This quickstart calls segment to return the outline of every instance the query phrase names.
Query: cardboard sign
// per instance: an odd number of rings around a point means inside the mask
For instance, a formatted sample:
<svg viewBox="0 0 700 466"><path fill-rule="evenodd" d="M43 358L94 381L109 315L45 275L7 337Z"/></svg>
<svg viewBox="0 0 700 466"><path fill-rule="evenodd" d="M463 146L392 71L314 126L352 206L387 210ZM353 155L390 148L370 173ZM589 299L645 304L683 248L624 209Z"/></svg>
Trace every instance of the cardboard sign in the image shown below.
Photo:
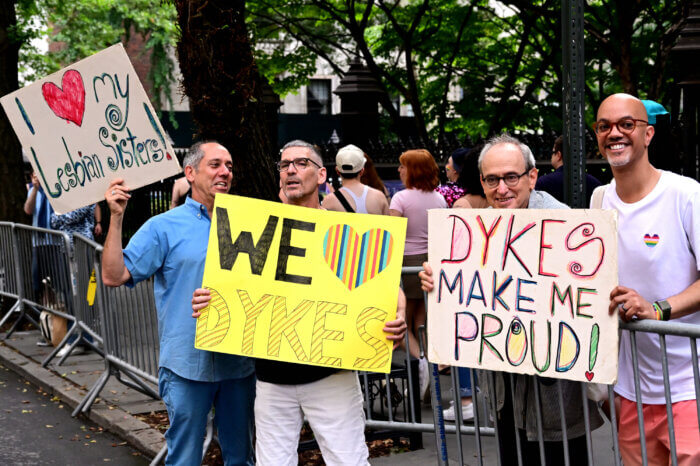
<svg viewBox="0 0 700 466"><path fill-rule="evenodd" d="M132 190L181 172L179 164L142 86L121 44L117 44L28 86L2 97L0 101L29 159L52 206L57 213L64 213L102 200L110 181L121 176Z"/></svg>
<svg viewBox="0 0 700 466"><path fill-rule="evenodd" d="M203 285L211 290L213 300L198 319L195 346L200 349L304 364L389 373L392 345L382 330L386 322L395 319L407 219L395 217L344 213L305 208L229 195L217 195L208 246Z"/></svg>
<svg viewBox="0 0 700 466"><path fill-rule="evenodd" d="M599 210L454 209L429 211L429 260L436 286L428 296L428 357L431 362L475 368L610 384L616 382L618 355L618 316L608 312L609 294L617 284L617 249L616 212Z"/></svg>

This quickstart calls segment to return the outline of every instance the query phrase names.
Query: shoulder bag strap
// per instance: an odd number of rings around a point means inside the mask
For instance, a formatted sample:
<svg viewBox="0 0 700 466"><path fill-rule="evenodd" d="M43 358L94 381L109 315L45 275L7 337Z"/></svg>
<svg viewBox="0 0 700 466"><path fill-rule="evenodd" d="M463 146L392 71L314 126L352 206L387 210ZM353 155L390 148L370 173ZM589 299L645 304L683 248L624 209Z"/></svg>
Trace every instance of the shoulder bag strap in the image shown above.
<svg viewBox="0 0 700 466"><path fill-rule="evenodd" d="M343 206L347 212L355 213L353 212L355 212L347 200L338 188L334 193L337 198Z"/></svg>
<svg viewBox="0 0 700 466"><path fill-rule="evenodd" d="M603 198L607 188L610 185L603 185L594 189L591 198L591 203L590 207L593 209L601 209L602 207Z"/></svg>

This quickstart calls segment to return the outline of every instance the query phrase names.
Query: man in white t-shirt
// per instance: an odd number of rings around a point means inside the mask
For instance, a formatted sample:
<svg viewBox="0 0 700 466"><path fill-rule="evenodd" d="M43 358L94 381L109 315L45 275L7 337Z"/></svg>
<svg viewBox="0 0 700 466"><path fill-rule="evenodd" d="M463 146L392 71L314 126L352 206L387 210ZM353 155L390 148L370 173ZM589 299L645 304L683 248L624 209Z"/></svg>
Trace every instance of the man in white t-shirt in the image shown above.
<svg viewBox="0 0 700 466"><path fill-rule="evenodd" d="M639 319L673 320L700 325L700 193L700 184L692 179L656 169L648 161L648 147L654 134L644 106L636 97L617 93L605 99L599 107L595 129L600 153L608 160L614 176L612 183L597 189L604 190L601 208L618 210L618 250L619 284L611 293L610 312L617 312L624 321ZM671 445L669 436L659 335L636 331L636 344L648 464L669 464ZM668 368L678 464L700 465L700 438L690 343L687 337L666 336ZM618 384L614 387L620 401L619 424L619 445L625 465L642 464L630 333L623 330L620 345Z"/></svg>
<svg viewBox="0 0 700 466"><path fill-rule="evenodd" d="M324 198L322 207L331 211L365 213L381 215L389 215L389 205L383 192L363 184L360 179L363 173L366 161L363 150L354 145L350 144L339 149L336 156L336 171L342 180L342 187Z"/></svg>

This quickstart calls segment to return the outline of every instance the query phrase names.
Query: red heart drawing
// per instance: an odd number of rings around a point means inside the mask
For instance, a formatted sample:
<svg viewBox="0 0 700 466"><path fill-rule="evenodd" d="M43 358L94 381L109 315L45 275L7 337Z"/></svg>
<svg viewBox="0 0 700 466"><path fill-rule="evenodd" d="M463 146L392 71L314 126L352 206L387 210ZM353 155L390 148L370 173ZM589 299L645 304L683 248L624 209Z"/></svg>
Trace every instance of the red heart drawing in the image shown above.
<svg viewBox="0 0 700 466"><path fill-rule="evenodd" d="M45 100L56 116L65 120L74 122L76 125L81 126L85 108L85 93L83 81L79 72L74 70L69 70L64 73L61 84L61 88L50 82L47 82L42 85L42 93Z"/></svg>
<svg viewBox="0 0 700 466"><path fill-rule="evenodd" d="M585 375L588 381L591 381L594 376L594 373L592 372L587 371L586 370Z"/></svg>

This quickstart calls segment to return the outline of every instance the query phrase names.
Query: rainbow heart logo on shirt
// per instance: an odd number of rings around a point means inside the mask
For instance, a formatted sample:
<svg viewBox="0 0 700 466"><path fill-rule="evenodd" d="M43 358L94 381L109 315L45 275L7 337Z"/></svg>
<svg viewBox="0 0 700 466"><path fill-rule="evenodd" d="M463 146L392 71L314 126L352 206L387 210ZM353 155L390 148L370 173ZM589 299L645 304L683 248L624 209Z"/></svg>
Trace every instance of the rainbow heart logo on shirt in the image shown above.
<svg viewBox="0 0 700 466"><path fill-rule="evenodd" d="M393 248L393 237L388 231L380 229L372 229L367 231L360 237L350 225L338 224L329 228L325 236L323 245L324 257L326 262L336 277L350 290L354 289L374 278L386 268L390 262Z"/></svg>
<svg viewBox="0 0 700 466"><path fill-rule="evenodd" d="M657 245L659 241L659 237L658 234L651 235L647 234L644 235L644 240L645 244L649 247L653 247Z"/></svg>

